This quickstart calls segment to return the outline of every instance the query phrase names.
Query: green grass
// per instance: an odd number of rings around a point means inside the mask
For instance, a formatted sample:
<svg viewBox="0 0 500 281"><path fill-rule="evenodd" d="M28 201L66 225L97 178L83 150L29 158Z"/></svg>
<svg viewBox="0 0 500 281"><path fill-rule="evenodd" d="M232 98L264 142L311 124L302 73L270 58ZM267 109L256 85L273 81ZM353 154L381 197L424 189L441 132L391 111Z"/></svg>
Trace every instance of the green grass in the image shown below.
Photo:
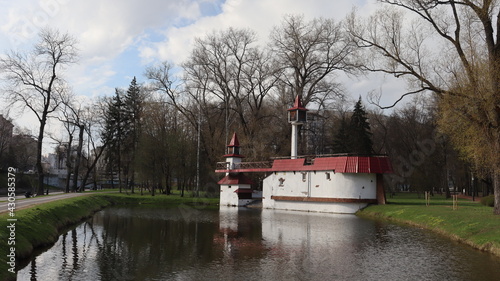
<svg viewBox="0 0 500 281"><path fill-rule="evenodd" d="M158 206L163 205L174 205L183 204L192 206L196 208L210 208L218 206L219 198L204 198L182 197L178 195L165 195L159 194L155 196L135 194L95 192L87 196L77 197L60 200L35 206L30 208L19 210L15 212L15 218L17 218L15 234L16 242L16 258L17 260L29 257L35 248L50 245L57 241L59 235L62 230L71 225L79 222L83 219L90 216L95 212L109 205L146 204ZM0 227L2 230L0 233L0 280L15 280L15 275L8 272L7 255L10 247L7 243L10 234L7 228L8 222L8 213L0 215Z"/></svg>
<svg viewBox="0 0 500 281"><path fill-rule="evenodd" d="M428 229L469 245L481 250L490 252L496 255L500 256L500 216L493 215L493 208L474 202L462 199L458 199L458 209L453 210L452 205L452 199L447 199L443 196L435 196L431 197L429 206L426 206L424 197L418 198L417 194L398 194L392 198L388 198L388 204L384 205L373 205L358 212L357 215L364 217L379 218L420 227Z"/></svg>

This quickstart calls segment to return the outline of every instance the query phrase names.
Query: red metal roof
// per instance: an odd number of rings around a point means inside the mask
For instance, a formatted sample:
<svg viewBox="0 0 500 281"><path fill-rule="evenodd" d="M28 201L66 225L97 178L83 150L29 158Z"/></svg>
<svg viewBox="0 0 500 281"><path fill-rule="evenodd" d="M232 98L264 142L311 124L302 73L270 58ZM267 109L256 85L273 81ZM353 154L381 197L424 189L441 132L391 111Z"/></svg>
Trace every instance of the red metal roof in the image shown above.
<svg viewBox="0 0 500 281"><path fill-rule="evenodd" d="M304 108L301 102L300 96L298 95L297 94L293 107L288 109L288 111L297 110L309 111L305 108L305 106Z"/></svg>
<svg viewBox="0 0 500 281"><path fill-rule="evenodd" d="M344 167L341 167L343 161L340 161L339 157L327 157L323 158L316 158L314 161L314 165L315 169L322 170L339 170Z"/></svg>
<svg viewBox="0 0 500 281"><path fill-rule="evenodd" d="M249 178L243 174L241 173L237 173L239 174L230 174L226 176L217 183L220 185L222 184L227 185L248 184L251 185L255 183Z"/></svg>
<svg viewBox="0 0 500 281"><path fill-rule="evenodd" d="M280 159L274 160L271 170L272 171L293 171L302 169L304 166L305 160L304 158L301 158L297 159Z"/></svg>
<svg viewBox="0 0 500 281"><path fill-rule="evenodd" d="M239 169L231 170L231 172L278 172L295 171L299 172L304 171L325 171L332 170L338 173L392 173L392 166L388 157L384 156L358 157L360 156L341 156L337 157L321 157L315 158L312 164L307 164L304 158L294 159L275 159L271 168L263 168ZM230 170L216 170L216 172L227 172Z"/></svg>
<svg viewBox="0 0 500 281"><path fill-rule="evenodd" d="M229 147L238 147L240 146L236 133L234 133L230 142L228 146Z"/></svg>

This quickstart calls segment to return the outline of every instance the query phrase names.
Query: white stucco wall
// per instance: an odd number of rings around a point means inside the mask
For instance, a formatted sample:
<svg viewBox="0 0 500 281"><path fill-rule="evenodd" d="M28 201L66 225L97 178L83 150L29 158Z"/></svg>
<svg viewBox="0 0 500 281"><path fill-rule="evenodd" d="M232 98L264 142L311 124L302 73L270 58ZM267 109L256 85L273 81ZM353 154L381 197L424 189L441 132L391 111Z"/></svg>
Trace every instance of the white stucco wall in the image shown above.
<svg viewBox="0 0 500 281"><path fill-rule="evenodd" d="M376 199L376 174L348 173L333 173L333 171L317 171L316 173L312 172L285 172L273 173L266 178L263 183L263 207L267 208L308 211L323 212L346 213L353 213L368 205L365 203L302 202L300 201L281 201L272 200L271 196L317 197L319 198L360 199ZM329 180L327 174L327 173L329 173Z"/></svg>
<svg viewBox="0 0 500 281"><path fill-rule="evenodd" d="M243 206L249 203L254 200L249 199L245 199L239 200L238 195L235 191L240 188L244 188L249 189L252 187L249 185L245 185L242 184L238 185L220 185L220 205L225 206Z"/></svg>

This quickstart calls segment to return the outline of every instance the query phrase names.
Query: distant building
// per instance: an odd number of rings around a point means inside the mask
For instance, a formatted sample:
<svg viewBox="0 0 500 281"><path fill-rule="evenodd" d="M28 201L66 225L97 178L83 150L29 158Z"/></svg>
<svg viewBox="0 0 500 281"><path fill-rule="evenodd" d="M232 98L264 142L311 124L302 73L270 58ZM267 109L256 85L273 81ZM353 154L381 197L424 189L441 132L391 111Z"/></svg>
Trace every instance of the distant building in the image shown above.
<svg viewBox="0 0 500 281"><path fill-rule="evenodd" d="M9 152L10 146L12 142L12 138L14 125L13 125L11 121L7 119L2 115L0 113L0 167L2 167L7 161L6 156Z"/></svg>
<svg viewBox="0 0 500 281"><path fill-rule="evenodd" d="M49 169L49 174L54 175L60 176L61 177L65 177L67 174L66 159L65 155L61 155L61 153L49 153L46 158L46 162L48 163Z"/></svg>
<svg viewBox="0 0 500 281"><path fill-rule="evenodd" d="M13 156L16 166L19 170L26 172L35 173L36 169L37 149L37 140L31 136L24 134L14 135L12 138L12 143L11 147L15 152Z"/></svg>

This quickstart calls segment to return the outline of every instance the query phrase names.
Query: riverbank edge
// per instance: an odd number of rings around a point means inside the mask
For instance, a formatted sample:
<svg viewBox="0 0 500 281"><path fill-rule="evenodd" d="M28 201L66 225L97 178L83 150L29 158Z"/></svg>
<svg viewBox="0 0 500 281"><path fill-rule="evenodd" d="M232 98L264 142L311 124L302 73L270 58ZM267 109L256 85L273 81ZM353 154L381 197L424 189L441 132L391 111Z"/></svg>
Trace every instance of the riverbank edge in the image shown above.
<svg viewBox="0 0 500 281"><path fill-rule="evenodd" d="M363 218L378 220L394 223L401 224L428 230L454 241L465 244L475 249L500 257L500 246L494 246L491 242L487 242L483 244L479 244L472 241L472 240L439 228L440 227L434 227L421 223L407 219L403 219L392 216L392 211L390 215L380 211L376 211L372 210L371 206L369 206L356 212L356 216ZM372 205L374 206L378 206L380 205Z"/></svg>
<svg viewBox="0 0 500 281"><path fill-rule="evenodd" d="M97 193L86 196L63 199L38 205L17 211L16 210L15 237L16 262L30 257L36 249L49 246L55 243L63 230L84 220L90 217L95 213L107 207L114 205L120 205L133 204L131 205L144 204L156 205L163 204L180 204L213 205L216 200L203 198L192 198L173 196L147 196L119 194L108 194ZM9 231L4 231L9 223L7 213L0 215L0 227L2 231L0 235L1 242L0 247L0 279L5 281L16 280L16 274L10 274L7 254L12 246L8 245Z"/></svg>

